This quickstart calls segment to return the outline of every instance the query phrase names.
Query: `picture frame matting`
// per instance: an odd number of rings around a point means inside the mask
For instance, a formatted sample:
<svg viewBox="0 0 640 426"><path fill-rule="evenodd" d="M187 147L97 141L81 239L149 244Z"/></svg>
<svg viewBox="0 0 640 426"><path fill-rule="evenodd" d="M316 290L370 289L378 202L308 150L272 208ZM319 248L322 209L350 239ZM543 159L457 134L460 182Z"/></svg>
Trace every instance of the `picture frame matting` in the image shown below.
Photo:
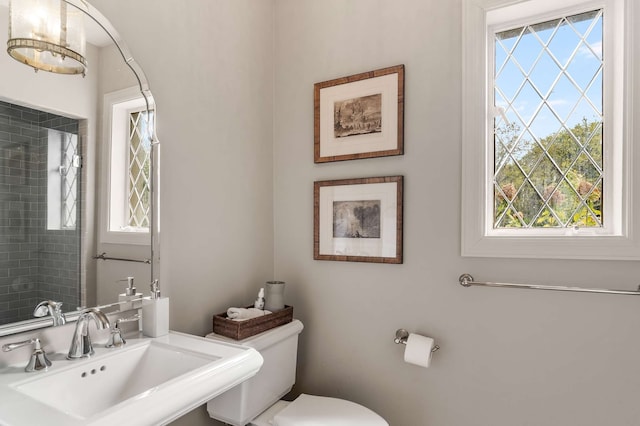
<svg viewBox="0 0 640 426"><path fill-rule="evenodd" d="M347 261L398 264L403 263L403 176L378 177L320 181L314 182L314 260L322 260Z"/></svg>
<svg viewBox="0 0 640 426"><path fill-rule="evenodd" d="M404 64L390 67L326 81L314 84L314 162L319 163L389 156L404 155Z"/></svg>

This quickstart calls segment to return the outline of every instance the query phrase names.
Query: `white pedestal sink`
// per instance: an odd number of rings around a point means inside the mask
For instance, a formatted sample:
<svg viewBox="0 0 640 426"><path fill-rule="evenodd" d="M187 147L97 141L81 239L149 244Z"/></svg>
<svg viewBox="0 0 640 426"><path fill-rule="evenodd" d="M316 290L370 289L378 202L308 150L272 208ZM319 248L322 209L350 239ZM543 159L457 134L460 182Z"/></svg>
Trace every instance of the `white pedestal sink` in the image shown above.
<svg viewBox="0 0 640 426"><path fill-rule="evenodd" d="M0 398L2 405L0 412L0 424L14 426L42 424L71 426L80 425L116 425L121 424L154 425L166 424L254 375L262 364L262 356L255 350L171 331L168 336L152 339L146 338L130 339L123 348L107 349L94 346L97 354L86 360L66 360L63 353L49 356L53 364L48 371L25 373L22 365L14 365L0 370Z"/></svg>

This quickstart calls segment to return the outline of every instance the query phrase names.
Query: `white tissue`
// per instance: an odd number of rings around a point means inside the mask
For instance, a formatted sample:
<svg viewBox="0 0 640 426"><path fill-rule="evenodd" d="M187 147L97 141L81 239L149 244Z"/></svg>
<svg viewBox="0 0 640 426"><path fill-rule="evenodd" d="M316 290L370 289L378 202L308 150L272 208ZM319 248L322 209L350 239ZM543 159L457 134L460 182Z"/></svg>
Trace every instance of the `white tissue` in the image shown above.
<svg viewBox="0 0 640 426"><path fill-rule="evenodd" d="M431 338L416 334L410 333L406 343L404 354L404 361L416 365L426 368L429 367L431 359L432 351L434 347L434 340Z"/></svg>
<svg viewBox="0 0 640 426"><path fill-rule="evenodd" d="M232 307L227 309L227 318L237 321L241 321L250 319L266 315L271 313L271 311L254 308L240 308Z"/></svg>

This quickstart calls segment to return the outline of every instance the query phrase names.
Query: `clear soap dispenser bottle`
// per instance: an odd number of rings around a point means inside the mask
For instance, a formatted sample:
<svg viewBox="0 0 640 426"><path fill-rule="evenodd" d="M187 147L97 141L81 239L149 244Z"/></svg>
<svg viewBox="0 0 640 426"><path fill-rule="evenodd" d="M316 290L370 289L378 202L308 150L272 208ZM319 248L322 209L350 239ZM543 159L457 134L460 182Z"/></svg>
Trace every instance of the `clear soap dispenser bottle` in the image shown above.
<svg viewBox="0 0 640 426"><path fill-rule="evenodd" d="M169 298L161 298L160 293L159 284L158 280L154 280L151 284L151 296L143 298L142 305L142 327L143 335L150 337L159 337L168 334L169 328Z"/></svg>

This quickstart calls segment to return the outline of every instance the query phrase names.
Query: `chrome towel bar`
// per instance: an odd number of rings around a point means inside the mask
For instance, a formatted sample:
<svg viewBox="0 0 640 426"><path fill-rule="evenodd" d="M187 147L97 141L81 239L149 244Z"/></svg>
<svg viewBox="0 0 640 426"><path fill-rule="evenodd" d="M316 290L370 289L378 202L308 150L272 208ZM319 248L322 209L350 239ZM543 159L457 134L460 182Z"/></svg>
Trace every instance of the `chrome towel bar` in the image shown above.
<svg viewBox="0 0 640 426"><path fill-rule="evenodd" d="M151 264L151 260L149 259L130 259L126 258L110 257L106 255L106 252L103 252L103 253L93 256L93 259L106 260L124 261L129 262L135 262L140 263Z"/></svg>
<svg viewBox="0 0 640 426"><path fill-rule="evenodd" d="M518 288L544 290L562 291L595 293L608 294L633 295L640 295L640 286L638 286L638 290L616 290L610 289L588 288L565 286L555 286L545 285L523 284L503 283L493 282L478 282L469 274L464 274L459 277L459 283L465 287L476 286L497 287Z"/></svg>

